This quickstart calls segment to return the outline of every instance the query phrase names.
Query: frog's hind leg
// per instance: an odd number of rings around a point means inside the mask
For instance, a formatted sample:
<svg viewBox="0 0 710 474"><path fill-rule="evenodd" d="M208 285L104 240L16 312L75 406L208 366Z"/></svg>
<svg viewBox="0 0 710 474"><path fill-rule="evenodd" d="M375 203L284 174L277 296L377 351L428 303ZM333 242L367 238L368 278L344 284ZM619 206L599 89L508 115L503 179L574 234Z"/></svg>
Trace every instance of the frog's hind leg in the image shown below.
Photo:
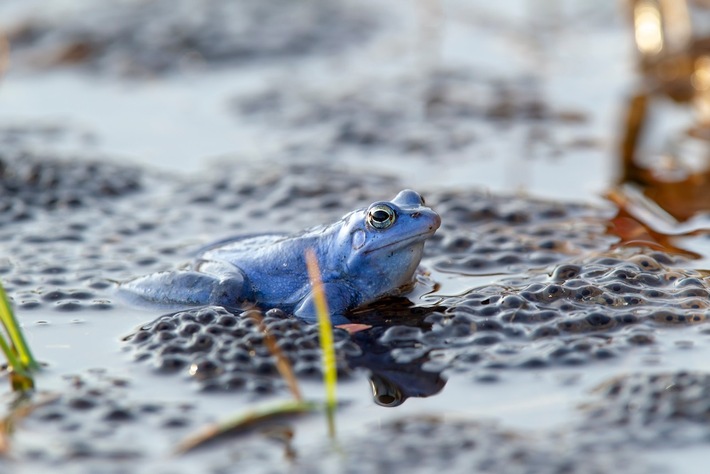
<svg viewBox="0 0 710 474"><path fill-rule="evenodd" d="M145 302L168 306L184 305L188 306L213 304L225 306L237 306L242 294L244 283L243 276L239 273L232 273L228 275L212 275L195 271L183 271L161 272L130 280L119 285L119 293L131 299L141 300Z"/></svg>
<svg viewBox="0 0 710 474"><path fill-rule="evenodd" d="M194 267L199 273L212 278L214 281L210 295L209 300L212 304L216 304L224 306L236 306L241 302L252 297L251 293L246 292L245 278L242 272L236 267L228 263L220 261L199 259L196 263Z"/></svg>

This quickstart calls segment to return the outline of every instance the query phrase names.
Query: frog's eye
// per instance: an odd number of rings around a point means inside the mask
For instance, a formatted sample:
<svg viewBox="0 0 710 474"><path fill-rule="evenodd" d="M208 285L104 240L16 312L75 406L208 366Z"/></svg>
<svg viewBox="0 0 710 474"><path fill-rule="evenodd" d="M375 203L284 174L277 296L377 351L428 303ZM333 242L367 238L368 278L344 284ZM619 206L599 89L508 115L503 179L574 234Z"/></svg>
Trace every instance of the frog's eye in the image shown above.
<svg viewBox="0 0 710 474"><path fill-rule="evenodd" d="M386 229L392 225L395 221L396 217L395 211L389 206L382 204L378 204L371 207L368 212L366 219L368 224L375 229Z"/></svg>

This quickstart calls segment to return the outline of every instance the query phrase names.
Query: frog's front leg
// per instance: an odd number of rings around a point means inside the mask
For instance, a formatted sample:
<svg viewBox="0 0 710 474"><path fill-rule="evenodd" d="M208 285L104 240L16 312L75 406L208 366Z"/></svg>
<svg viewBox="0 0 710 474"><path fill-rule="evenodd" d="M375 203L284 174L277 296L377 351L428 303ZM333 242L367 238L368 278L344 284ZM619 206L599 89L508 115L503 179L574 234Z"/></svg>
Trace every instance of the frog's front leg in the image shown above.
<svg viewBox="0 0 710 474"><path fill-rule="evenodd" d="M207 305L212 304L226 306L236 306L243 298L244 278L242 274L233 267L229 272L219 271L215 273L203 273L204 270L217 270L217 268L208 268L209 264L196 267L201 271L186 270L182 271L159 272L122 283L119 287L119 292L134 298L147 302L170 306L177 305ZM224 270L220 266L219 270Z"/></svg>
<svg viewBox="0 0 710 474"><path fill-rule="evenodd" d="M330 319L333 324L346 324L351 322L343 315L350 309L356 306L358 300L357 293L346 284L336 282L334 283L324 283L323 288L328 308ZM295 316L308 322L317 323L317 316L314 296L312 292L304 298L294 311Z"/></svg>

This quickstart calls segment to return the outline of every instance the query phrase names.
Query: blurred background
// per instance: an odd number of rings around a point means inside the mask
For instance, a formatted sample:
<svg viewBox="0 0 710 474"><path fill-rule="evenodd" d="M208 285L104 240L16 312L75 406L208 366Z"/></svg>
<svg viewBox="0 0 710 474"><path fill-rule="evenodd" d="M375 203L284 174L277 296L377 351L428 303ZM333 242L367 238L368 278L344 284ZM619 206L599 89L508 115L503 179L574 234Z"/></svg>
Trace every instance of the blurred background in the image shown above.
<svg viewBox="0 0 710 474"><path fill-rule="evenodd" d="M699 0L627 0L607 3L588 0L513 0L502 2L463 0L372 1L328 0L129 0L106 2L83 0L4 0L0 5L2 81L0 85L0 151L49 149L66 157L89 157L136 163L160 173L191 174L218 168L220 161L337 162L357 173L391 173L413 187L484 187L493 191L578 200L597 200L608 193L620 205L657 215L656 203L681 222L709 206L705 185L708 161L707 125L710 120L710 51L707 2ZM615 188L620 180L633 185Z"/></svg>
<svg viewBox="0 0 710 474"><path fill-rule="evenodd" d="M480 1L326 1L128 0L112 2L4 0L0 6L0 19L6 53L0 96L1 144L58 148L71 155L99 155L139 163L163 172L190 173L208 168L216 160L337 160L357 170L395 173L413 186L483 186L495 191L526 192L544 196L589 199L606 190L615 172L613 161L626 99L636 85L636 52L625 5L613 2L536 0L519 0L495 3Z"/></svg>

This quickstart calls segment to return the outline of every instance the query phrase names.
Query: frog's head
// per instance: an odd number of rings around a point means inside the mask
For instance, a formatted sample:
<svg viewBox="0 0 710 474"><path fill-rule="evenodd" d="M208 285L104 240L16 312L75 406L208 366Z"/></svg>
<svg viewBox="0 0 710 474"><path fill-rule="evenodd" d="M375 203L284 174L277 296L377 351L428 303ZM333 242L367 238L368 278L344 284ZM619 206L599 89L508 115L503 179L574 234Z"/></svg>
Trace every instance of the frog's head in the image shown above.
<svg viewBox="0 0 710 474"><path fill-rule="evenodd" d="M346 219L346 225L340 230L340 248L343 252L347 244L346 271L350 276L350 283L357 287L366 298L374 298L389 293L411 282L415 271L420 262L425 241L439 228L441 221L439 215L430 208L425 206L424 199L413 190L403 190L391 201L382 201L371 204L368 208L353 212Z"/></svg>

